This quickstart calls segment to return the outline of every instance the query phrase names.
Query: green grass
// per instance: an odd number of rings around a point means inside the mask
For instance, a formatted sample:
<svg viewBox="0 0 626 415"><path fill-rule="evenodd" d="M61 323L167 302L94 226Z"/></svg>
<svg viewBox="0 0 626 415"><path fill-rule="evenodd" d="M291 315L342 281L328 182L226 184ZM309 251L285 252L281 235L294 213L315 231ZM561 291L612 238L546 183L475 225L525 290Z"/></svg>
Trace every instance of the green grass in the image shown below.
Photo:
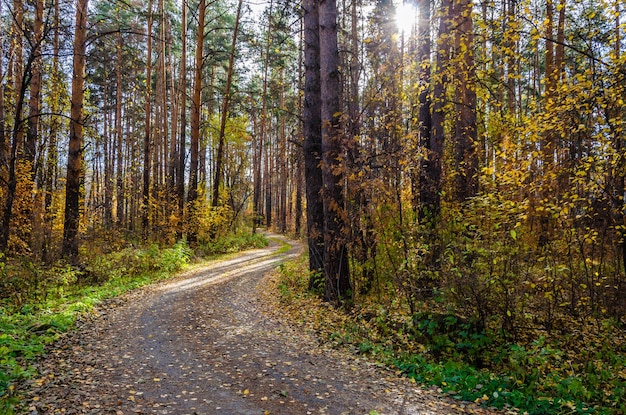
<svg viewBox="0 0 626 415"><path fill-rule="evenodd" d="M275 256L276 255L282 254L287 252L291 249L291 245L283 240L278 238L270 238L274 241L280 244L280 248L275 252Z"/></svg>

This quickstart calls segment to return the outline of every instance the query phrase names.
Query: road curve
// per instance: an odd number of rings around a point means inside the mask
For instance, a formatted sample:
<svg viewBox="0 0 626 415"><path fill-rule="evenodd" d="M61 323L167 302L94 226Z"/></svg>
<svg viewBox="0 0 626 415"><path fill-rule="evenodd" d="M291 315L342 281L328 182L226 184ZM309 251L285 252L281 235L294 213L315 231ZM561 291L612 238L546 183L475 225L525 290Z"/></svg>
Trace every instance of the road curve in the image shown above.
<svg viewBox="0 0 626 415"><path fill-rule="evenodd" d="M23 392L25 398L22 412L28 414L226 414L230 415L367 414L418 414L487 413L483 409L440 398L435 392L421 389L370 362L338 351L320 347L315 338L265 315L261 292L267 289L267 281L263 277L280 263L299 254L301 246L293 241L288 252L280 252L280 244L274 240L267 248L243 253L230 260L220 261L160 284L132 293L110 308L101 310L102 315L56 344L39 366L41 377L30 382Z"/></svg>

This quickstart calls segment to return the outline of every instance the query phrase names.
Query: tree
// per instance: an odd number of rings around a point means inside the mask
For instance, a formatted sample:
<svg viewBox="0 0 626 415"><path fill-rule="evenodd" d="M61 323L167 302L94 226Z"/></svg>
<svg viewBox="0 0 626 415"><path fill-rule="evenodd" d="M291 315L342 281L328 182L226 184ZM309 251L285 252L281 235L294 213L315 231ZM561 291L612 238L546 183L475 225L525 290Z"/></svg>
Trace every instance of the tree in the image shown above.
<svg viewBox="0 0 626 415"><path fill-rule="evenodd" d="M146 73L145 98L144 106L145 110L145 127L143 145L143 182L142 205L142 227L144 234L144 238L147 238L149 234L150 206L150 188L151 166L152 127L151 121L152 117L151 101L152 97L152 35L153 20L152 7L152 0L149 0L147 7L147 17L148 21L146 30L147 48Z"/></svg>
<svg viewBox="0 0 626 415"><path fill-rule="evenodd" d="M450 15L452 7L452 0L443 0L440 8L438 41L437 39L436 66L430 117L431 127L427 141L425 136L422 137L426 152L425 159L421 167L420 190L420 197L422 217L435 218L440 214L441 199L440 194L442 187L442 165L445 135L445 116L447 77L450 49ZM429 119L425 115L423 120Z"/></svg>
<svg viewBox="0 0 626 415"><path fill-rule="evenodd" d="M201 131L200 119L202 103L201 101L202 83L202 72L204 59L203 46L204 48L205 30L206 0L200 0L198 8L198 21L196 45L194 75L194 85L192 101L191 126L191 150L190 171L188 195L187 201L189 208L189 217L192 218L194 214L194 205L198 197L198 180L200 129ZM193 227L190 227L188 231L188 238L190 242L195 242L196 236Z"/></svg>
<svg viewBox="0 0 626 415"><path fill-rule="evenodd" d="M455 196L458 201L462 202L478 194L478 155L476 150L477 138L476 111L476 97L475 82L476 76L473 52L473 35L472 2L468 0L453 0L455 35L455 89L456 93L455 147L455 157L456 179Z"/></svg>
<svg viewBox="0 0 626 415"><path fill-rule="evenodd" d="M324 208L321 194L323 183L321 164L322 156L321 87L320 80L320 60L319 15L318 2L314 0L304 0L303 6L304 36L304 55L305 77L303 114L304 124L304 153L306 197L307 234L309 257L309 268L312 274L309 286L310 290L318 286L320 277L323 277L324 263Z"/></svg>
<svg viewBox="0 0 626 415"><path fill-rule="evenodd" d="M339 72L339 56L337 38L337 9L335 0L321 0L319 4L320 83L321 89L322 171L323 183L322 194L324 214L324 252L325 300L337 305L350 301L352 296L348 262L347 239L348 233L343 193L343 175L341 161L343 154L343 137L340 121L342 113L340 103L341 82Z"/></svg>
<svg viewBox="0 0 626 415"><path fill-rule="evenodd" d="M422 0L418 1L419 17L417 31L418 41L417 54L419 70L418 124L419 122L418 133L420 146L424 149L426 154L422 157L419 169L420 173L419 187L414 183L413 210L419 210L420 218L425 219L431 214L437 214L438 205L437 196L438 188L436 166L430 167L431 163L437 163L437 154L431 152L432 146L431 140L432 134L432 125L431 108L432 104L431 83L431 53L430 18L431 14L430 5L430 0Z"/></svg>
<svg viewBox="0 0 626 415"><path fill-rule="evenodd" d="M223 100L220 126L217 152L215 174L214 178L212 203L213 207L217 207L219 203L219 195L220 183L222 179L223 161L226 121L228 116L232 82L237 42L237 38L239 27L242 4L242 0L239 0L236 15L232 38L227 75L226 83Z"/></svg>
<svg viewBox="0 0 626 415"><path fill-rule="evenodd" d="M176 192L178 200L178 212L180 219L179 231L179 236L182 236L183 230L184 204L185 200L184 196L185 190L185 165L187 126L187 29L187 0L183 0L182 5L182 14L181 47L179 92L180 96L180 135L178 149L178 161L176 181Z"/></svg>
<svg viewBox="0 0 626 415"><path fill-rule="evenodd" d="M79 243L78 239L80 212L81 182L84 178L83 171L84 112L84 94L87 26L88 6L88 0L78 0L76 11L75 30L73 49L73 62L71 100L70 127L70 138L68 147L65 212L62 253L72 261L77 261Z"/></svg>

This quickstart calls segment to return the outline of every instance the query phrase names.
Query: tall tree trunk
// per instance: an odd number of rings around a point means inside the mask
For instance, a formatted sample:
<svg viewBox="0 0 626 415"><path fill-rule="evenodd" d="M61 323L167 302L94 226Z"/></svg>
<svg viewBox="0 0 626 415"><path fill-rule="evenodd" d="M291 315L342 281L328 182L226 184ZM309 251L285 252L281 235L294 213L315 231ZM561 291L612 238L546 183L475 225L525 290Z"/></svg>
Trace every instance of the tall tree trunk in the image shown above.
<svg viewBox="0 0 626 415"><path fill-rule="evenodd" d="M553 107L551 103L554 98L556 86L554 55L554 42L553 38L554 20L554 7L553 0L546 0L545 54L545 107L547 111ZM547 132L544 137L544 141L542 145L543 154L544 170L549 171L554 162L554 154L556 143L556 136L551 132Z"/></svg>
<svg viewBox="0 0 626 415"><path fill-rule="evenodd" d="M151 164L151 152L152 142L151 131L152 127L151 122L152 108L151 110L152 90L152 29L153 25L152 0L148 0L147 17L148 21L146 34L147 38L146 79L145 110L145 127L143 145L143 181L142 204L142 228L144 239L147 239L149 234L150 214L150 186Z"/></svg>
<svg viewBox="0 0 626 415"><path fill-rule="evenodd" d="M439 24L439 38L437 46L436 63L436 73L434 79L434 85L431 118L432 123L429 143L427 147L427 164L422 166L422 174L420 188L420 197L422 213L422 217L435 218L439 216L441 203L440 198L441 185L442 163L445 135L445 114L446 98L445 93L448 81L446 73L449 65L450 41L450 21L452 9L452 0L442 0Z"/></svg>
<svg viewBox="0 0 626 415"><path fill-rule="evenodd" d="M255 138L253 144L253 225L253 233L255 233L257 226L262 225L262 211L263 213L262 204L262 173L263 151L263 142L259 124L258 117L253 115L253 129Z"/></svg>
<svg viewBox="0 0 626 415"><path fill-rule="evenodd" d="M340 123L341 108L340 101L341 82L339 74L339 58L337 38L337 9L335 0L320 0L319 7L320 71L321 89L322 156L323 166L324 245L325 299L336 306L350 301L352 296L349 272L348 254L346 240L346 216L343 193L343 172L340 160L343 156L343 139Z"/></svg>
<svg viewBox="0 0 626 415"><path fill-rule="evenodd" d="M304 55L305 77L303 114L304 124L304 154L306 189L307 234L309 257L309 266L311 273L309 289L319 288L320 284L323 280L324 260L324 213L321 193L323 182L321 164L322 154L320 60L319 25L319 13L317 0L304 0L303 5L304 17Z"/></svg>
<svg viewBox="0 0 626 415"><path fill-rule="evenodd" d="M62 87L62 79L60 71L60 29L59 25L60 19L60 0L54 0L54 24L53 57L51 81L52 83L52 93L50 129L44 178L44 237L42 249L42 260L46 263L50 261L50 249L52 242L52 230L54 217L53 206L53 195L56 189L58 170L58 150L57 146L58 138L57 136L61 127L60 116L60 109L59 100Z"/></svg>
<svg viewBox="0 0 626 415"><path fill-rule="evenodd" d="M30 170L30 176L27 184L28 188L25 193L25 205L23 209L25 217L31 222L31 226L23 228L21 232L26 243L33 249L34 240L33 233L40 233L41 225L38 214L37 216L34 211L34 199L35 195L34 190L35 186L42 185L36 183L38 165L37 160L37 143L39 136L39 132L41 109L42 73L43 69L42 48L44 24L44 5L43 0L36 0L35 5L35 13L33 25L33 33L31 41L31 52L32 58L30 88L28 119L28 125L24 152L24 156L27 166Z"/></svg>
<svg viewBox="0 0 626 415"><path fill-rule="evenodd" d="M198 178L199 156L200 126L202 80L203 58L203 50L205 34L204 31L206 8L206 0L200 0L199 6L198 17L197 39L196 43L194 77L194 91L192 101L191 128L191 150L189 188L188 193L189 217L192 218L194 214L194 205L198 197ZM188 231L188 238L190 242L196 242L196 232L191 226Z"/></svg>
<svg viewBox="0 0 626 415"><path fill-rule="evenodd" d="M295 212L295 233L296 237L301 237L303 205L302 203L304 182L305 178L304 171L304 154L301 146L296 146L295 150L296 154L295 169L296 167L296 176L295 183L296 189ZM303 36L300 36L300 41L298 57L298 91L302 91L304 86L303 81L303 55L304 41ZM303 119L299 119L297 135L298 139L302 138L303 140L304 132ZM298 113L303 115L303 98L302 94L298 94ZM304 32L303 19L300 19L300 34Z"/></svg>
<svg viewBox="0 0 626 415"><path fill-rule="evenodd" d="M431 66L430 57L431 53L430 20L431 13L430 0L419 0L419 14L417 30L418 42L417 52L419 68L419 82L420 88L418 99L419 112L418 119L419 124L418 129L420 146L425 150L426 157L421 158L419 187L413 182L413 210L419 209L419 218L426 219L437 212L436 201L439 188L438 178L434 176L436 168L430 164L440 161L441 155L433 154L432 147L432 126L431 109L432 103L430 86L431 82Z"/></svg>
<svg viewBox="0 0 626 415"><path fill-rule="evenodd" d="M260 150L261 155L259 160L264 160L264 173L262 177L265 199L265 224L268 229L271 225L272 220L271 203L272 199L271 194L271 179L269 169L271 160L269 158L271 144L271 140L267 136L268 125L267 93L269 78L270 55L272 28L273 4L273 0L270 0L268 15L268 25L266 33L266 39L264 55L263 83L262 100L260 120ZM259 208L261 201L261 195L259 190ZM265 158L262 156L265 151Z"/></svg>
<svg viewBox="0 0 626 415"><path fill-rule="evenodd" d="M153 197L156 205L155 214L155 222L160 223L166 223L169 209L168 202L169 191L167 178L168 174L167 166L170 160L169 155L169 126L168 122L170 115L168 108L168 95L169 91L167 85L167 26L168 22L165 7L164 0L159 0L158 7L159 23L158 52L158 66L156 96L158 120L156 127L155 142L154 146L156 155L156 159L153 165L155 173L153 179L155 183L153 186Z"/></svg>
<svg viewBox="0 0 626 415"><path fill-rule="evenodd" d="M112 220L112 204L113 184L112 180L113 170L113 155L112 157L113 148L111 134L112 129L109 111L105 108L109 108L108 88L110 83L109 78L109 72L106 65L103 65L103 105L105 109L103 113L103 129L102 139L103 143L104 185L104 196L102 201L104 212L103 226L109 230Z"/></svg>
<svg viewBox="0 0 626 415"><path fill-rule="evenodd" d="M264 138L265 144L265 161L263 179L264 177L265 197L265 226L269 229L272 225L273 215L273 196L272 191L273 177L272 173L274 160L273 155L273 141L269 135ZM271 127L271 122L270 125L265 127Z"/></svg>
<svg viewBox="0 0 626 415"><path fill-rule="evenodd" d="M457 200L462 202L476 195L478 191L478 155L476 149L477 138L476 111L476 96L475 81L476 77L473 52L473 33L472 4L471 0L457 0L455 7L456 28L455 32L456 66L456 83L455 87L456 95L455 149L456 179L456 186L455 195Z"/></svg>
<svg viewBox="0 0 626 415"><path fill-rule="evenodd" d="M25 149L25 159L31 163L32 172L32 178L34 181L35 173L34 168L39 125L39 119L41 108L41 97L42 77L43 63L41 55L41 45L43 41L44 9L43 0L37 0L35 3L35 16L33 30L32 48L30 53L33 55L33 62L31 68L30 93L27 135Z"/></svg>
<svg viewBox="0 0 626 415"><path fill-rule="evenodd" d="M178 229L178 238L182 237L184 225L185 177L186 136L187 124L187 56L186 52L187 44L187 0L182 0L182 24L181 43L182 47L181 52L180 77L180 135L178 147L178 159L176 191L178 202L178 213L180 219Z"/></svg>
<svg viewBox="0 0 626 415"><path fill-rule="evenodd" d="M73 48L73 72L71 96L70 127L70 136L68 152L65 211L62 253L72 261L76 261L78 254L78 238L80 210L81 183L83 179L83 166L84 94L86 49L87 16L88 10L88 0L77 0L75 34Z"/></svg>
<svg viewBox="0 0 626 415"><path fill-rule="evenodd" d="M223 173L223 157L225 142L225 132L229 109L230 93L234 68L234 63L236 51L237 40L241 11L243 0L239 0L232 37L226 83L223 100L219 135L213 189L212 206L217 207L219 203L219 191Z"/></svg>
<svg viewBox="0 0 626 415"><path fill-rule="evenodd" d="M287 192L288 164L287 149L285 103L284 80L284 68L279 68L280 76L279 80L280 88L280 106L281 110L279 122L280 124L278 151L277 169L279 173L278 194L278 219L279 229L281 233L286 233L287 227Z"/></svg>
<svg viewBox="0 0 626 415"><path fill-rule="evenodd" d="M118 226L122 226L124 222L124 204L125 206L123 163L123 138L122 115L122 90L123 86L122 81L122 68L123 64L122 60L123 42L121 31L117 33L117 39L116 86L115 130L116 150L116 162L117 166L116 187L116 198L117 222Z"/></svg>

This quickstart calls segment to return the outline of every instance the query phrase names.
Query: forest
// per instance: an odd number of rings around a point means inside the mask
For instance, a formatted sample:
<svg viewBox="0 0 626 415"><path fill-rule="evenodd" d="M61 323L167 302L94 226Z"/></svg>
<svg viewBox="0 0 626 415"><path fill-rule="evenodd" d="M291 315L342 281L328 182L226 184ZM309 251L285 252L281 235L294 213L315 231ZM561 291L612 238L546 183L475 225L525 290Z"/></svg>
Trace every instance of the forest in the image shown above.
<svg viewBox="0 0 626 415"><path fill-rule="evenodd" d="M496 406L512 405L530 413L626 413L626 62L624 4L616 0L266 0L0 0L0 399L10 397L14 379L30 376L27 361L44 349L23 349L16 324L32 324L31 315L47 314L74 290L111 283L124 274L175 270L191 259L259 244L261 228L303 239L308 248L305 259L285 267L278 288L290 312L312 306L311 297L333 306L318 312L348 316L327 334L335 341L388 362L423 384L434 384L460 398ZM48 321L54 330L67 326Z"/></svg>

